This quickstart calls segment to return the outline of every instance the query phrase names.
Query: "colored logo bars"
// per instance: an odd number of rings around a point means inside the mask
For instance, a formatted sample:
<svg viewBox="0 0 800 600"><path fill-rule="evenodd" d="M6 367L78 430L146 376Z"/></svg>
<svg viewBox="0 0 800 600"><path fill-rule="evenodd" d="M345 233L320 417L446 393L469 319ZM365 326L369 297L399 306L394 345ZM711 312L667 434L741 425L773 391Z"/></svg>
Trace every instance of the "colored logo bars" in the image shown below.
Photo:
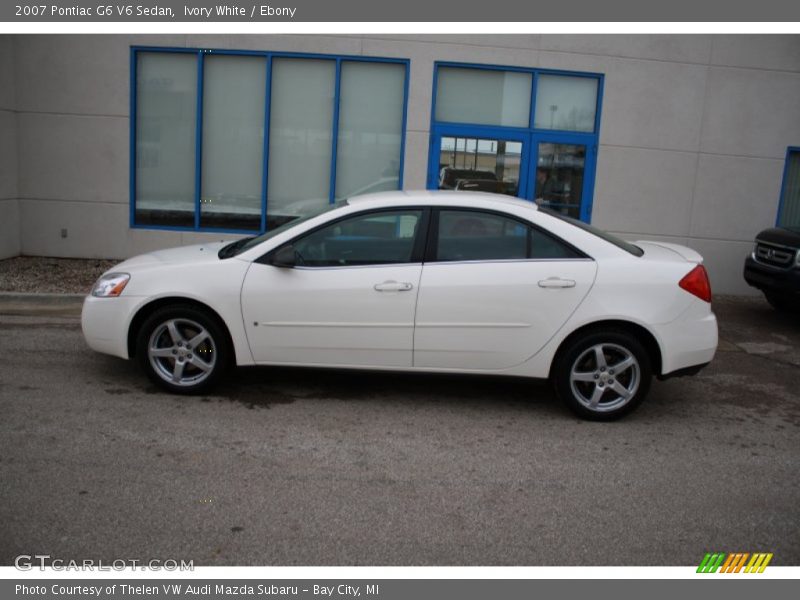
<svg viewBox="0 0 800 600"><path fill-rule="evenodd" d="M741 571L745 573L763 573L773 556L773 553L706 553L703 559L697 569L696 573L715 573L719 568L719 573L738 573Z"/></svg>

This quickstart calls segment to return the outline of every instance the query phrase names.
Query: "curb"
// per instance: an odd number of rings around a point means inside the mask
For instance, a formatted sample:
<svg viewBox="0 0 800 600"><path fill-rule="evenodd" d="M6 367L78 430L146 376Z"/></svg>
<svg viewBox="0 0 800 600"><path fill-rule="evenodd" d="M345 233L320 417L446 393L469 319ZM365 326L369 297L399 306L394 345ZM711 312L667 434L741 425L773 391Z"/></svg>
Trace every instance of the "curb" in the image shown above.
<svg viewBox="0 0 800 600"><path fill-rule="evenodd" d="M29 293L0 292L0 315L29 316L55 316L80 317L82 306L85 294Z"/></svg>

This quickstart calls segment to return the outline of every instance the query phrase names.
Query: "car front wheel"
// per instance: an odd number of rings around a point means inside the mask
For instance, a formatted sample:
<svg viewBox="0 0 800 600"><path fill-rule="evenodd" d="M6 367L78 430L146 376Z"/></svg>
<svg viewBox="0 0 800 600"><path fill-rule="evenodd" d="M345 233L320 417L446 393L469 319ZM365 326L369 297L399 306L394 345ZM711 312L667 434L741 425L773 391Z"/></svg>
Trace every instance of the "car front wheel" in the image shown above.
<svg viewBox="0 0 800 600"><path fill-rule="evenodd" d="M204 311L192 306L171 306L156 310L142 325L137 340L137 360L152 381L171 392L187 394L204 392L216 382L224 370L228 359L227 339L220 325Z"/></svg>
<svg viewBox="0 0 800 600"><path fill-rule="evenodd" d="M559 354L553 376L556 393L567 406L580 417L591 420L604 421L617 419L635 409L647 394L652 377L652 370L648 353L636 338L624 331L610 330L592 332L573 341Z"/></svg>

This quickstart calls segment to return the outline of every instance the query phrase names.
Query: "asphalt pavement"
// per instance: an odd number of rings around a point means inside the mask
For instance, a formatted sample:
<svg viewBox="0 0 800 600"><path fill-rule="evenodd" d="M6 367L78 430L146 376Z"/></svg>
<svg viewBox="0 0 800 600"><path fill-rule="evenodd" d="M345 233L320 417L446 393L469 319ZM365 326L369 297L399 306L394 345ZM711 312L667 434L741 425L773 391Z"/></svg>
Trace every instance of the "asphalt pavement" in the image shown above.
<svg viewBox="0 0 800 600"><path fill-rule="evenodd" d="M211 395L196 397L171 396L153 387L132 363L93 353L84 344L76 317L0 315L0 564L9 565L20 554L46 554L63 560L180 559L213 565L697 565L706 551L774 552L773 565L800 565L800 319L775 313L762 299L723 299L714 302L723 337L716 360L698 376L655 383L641 408L618 423L591 423L578 420L562 407L545 384L516 379L265 368L238 369Z"/></svg>

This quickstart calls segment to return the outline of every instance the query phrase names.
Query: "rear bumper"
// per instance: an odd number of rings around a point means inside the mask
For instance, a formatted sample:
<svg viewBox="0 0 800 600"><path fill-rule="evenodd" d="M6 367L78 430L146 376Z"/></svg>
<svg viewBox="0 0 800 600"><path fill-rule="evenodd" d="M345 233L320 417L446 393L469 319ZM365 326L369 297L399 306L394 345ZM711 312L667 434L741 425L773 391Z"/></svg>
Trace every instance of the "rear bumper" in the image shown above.
<svg viewBox="0 0 800 600"><path fill-rule="evenodd" d="M800 269L796 268L791 268L787 269L778 267L774 267L755 261L752 257L748 257L745 261L744 272L744 279L751 286L764 291L785 294L800 294Z"/></svg>
<svg viewBox="0 0 800 600"><path fill-rule="evenodd" d="M662 349L662 367L659 376L663 378L692 374L711 362L716 352L718 341L718 329L716 317L705 302L698 300L677 319L671 323L655 328Z"/></svg>
<svg viewBox="0 0 800 600"><path fill-rule="evenodd" d="M663 375L659 375L658 378L660 380L664 380L688 376L692 376L696 375L711 363L704 363L702 364L696 365L679 369Z"/></svg>

